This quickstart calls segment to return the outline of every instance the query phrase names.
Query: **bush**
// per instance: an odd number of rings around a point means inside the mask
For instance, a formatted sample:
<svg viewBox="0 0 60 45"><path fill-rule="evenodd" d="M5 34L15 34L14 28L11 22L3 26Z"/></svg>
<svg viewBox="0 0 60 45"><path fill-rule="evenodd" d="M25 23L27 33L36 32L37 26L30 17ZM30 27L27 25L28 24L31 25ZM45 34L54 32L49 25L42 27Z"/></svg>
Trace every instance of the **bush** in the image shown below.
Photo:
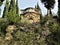
<svg viewBox="0 0 60 45"><path fill-rule="evenodd" d="M18 23L18 22L20 19L19 15L14 14L16 15L12 15L11 12L8 16L8 20L10 24L14 24Z"/></svg>
<svg viewBox="0 0 60 45"><path fill-rule="evenodd" d="M33 42L32 41L35 34L33 32L29 32L28 34L28 32L26 33L18 30L17 32L13 34L14 40L16 41L20 41L18 42L22 45L31 45Z"/></svg>
<svg viewBox="0 0 60 45"><path fill-rule="evenodd" d="M48 35L46 39L47 39L47 41L48 45L60 45L60 26L56 23L54 23L50 25L50 29L52 33L49 35Z"/></svg>
<svg viewBox="0 0 60 45"><path fill-rule="evenodd" d="M8 23L7 19L3 18L5 19L0 18L0 32L1 34L5 34L7 32L5 32L7 25L8 27Z"/></svg>
<svg viewBox="0 0 60 45"><path fill-rule="evenodd" d="M47 19L46 17L43 17L40 23L42 24L40 25L44 25L46 23Z"/></svg>
<svg viewBox="0 0 60 45"><path fill-rule="evenodd" d="M60 8L58 8L58 18L60 21Z"/></svg>
<svg viewBox="0 0 60 45"><path fill-rule="evenodd" d="M49 28L51 32L54 32L58 30L59 26L57 23L53 22L49 24Z"/></svg>

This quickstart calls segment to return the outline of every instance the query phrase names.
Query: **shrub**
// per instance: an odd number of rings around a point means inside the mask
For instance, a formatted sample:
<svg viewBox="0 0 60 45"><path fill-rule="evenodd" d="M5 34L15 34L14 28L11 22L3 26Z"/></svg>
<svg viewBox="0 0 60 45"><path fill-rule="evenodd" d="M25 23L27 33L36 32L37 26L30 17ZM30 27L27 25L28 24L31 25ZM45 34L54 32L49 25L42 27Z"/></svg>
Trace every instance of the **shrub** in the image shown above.
<svg viewBox="0 0 60 45"><path fill-rule="evenodd" d="M58 8L58 20L60 20L60 8Z"/></svg>
<svg viewBox="0 0 60 45"><path fill-rule="evenodd" d="M0 30L1 34L5 34L6 33L5 30L8 25L8 21L4 18L5 19L0 18Z"/></svg>
<svg viewBox="0 0 60 45"><path fill-rule="evenodd" d="M48 45L60 45L60 26L56 23L54 23L50 25L50 31L53 32L49 35L48 35L46 39L47 39L47 41Z"/></svg>
<svg viewBox="0 0 60 45"><path fill-rule="evenodd" d="M50 31L53 32L57 31L59 27L59 25L57 23L53 22L49 24Z"/></svg>
<svg viewBox="0 0 60 45"><path fill-rule="evenodd" d="M8 20L10 24L14 24L18 23L18 22L20 19L19 15L14 14L16 15L13 14L12 16L12 13L9 13L8 18Z"/></svg>

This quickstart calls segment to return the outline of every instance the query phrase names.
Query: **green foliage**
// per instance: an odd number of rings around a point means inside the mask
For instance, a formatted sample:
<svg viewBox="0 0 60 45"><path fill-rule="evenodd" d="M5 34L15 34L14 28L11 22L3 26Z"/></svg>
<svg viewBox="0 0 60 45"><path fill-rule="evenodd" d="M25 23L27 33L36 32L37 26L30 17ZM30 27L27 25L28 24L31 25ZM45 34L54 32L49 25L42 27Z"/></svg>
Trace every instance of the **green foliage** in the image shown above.
<svg viewBox="0 0 60 45"><path fill-rule="evenodd" d="M23 17L21 17L21 21L20 21L19 13L18 13L19 9L18 9L18 0L16 0L16 3L15 3L15 0L11 0L10 5L9 5L9 0L6 0L6 5L4 9L4 13L3 13L4 14L3 17L7 18L7 21L5 21L5 19L0 19L0 38L2 35L5 35L6 32L5 30L6 30L6 28L9 24L13 24L16 25L17 28L18 29L13 31L13 33L10 34L13 36L13 39L11 41L8 41L8 42L3 39L0 39L0 43L1 45L45 45L46 44L45 42L47 42L47 45L60 45L60 25L56 22L49 23L49 26L47 28L49 28L49 29L51 33L46 37L46 35L44 34L44 31L45 33L48 34L45 32L46 29L44 24L47 22L48 19L45 17L42 18L42 15L41 15L41 22L37 24L37 23L30 24L28 20L23 19ZM54 7L55 0L41 0L45 4L45 6L47 9L50 9ZM40 10L40 8L37 2L37 6L35 7ZM58 18L60 18L60 13L59 13L60 12L60 8L58 12L59 14ZM0 2L3 2L3 0L0 0ZM20 21L20 24L16 25ZM40 27L40 24L43 25ZM3 3L0 3L0 5ZM50 19L53 19L50 17ZM46 4L47 4L47 5ZM51 11L51 10L50 11ZM43 33L43 34L42 33ZM45 40L46 39L46 40ZM1 43L2 42L2 43Z"/></svg>
<svg viewBox="0 0 60 45"><path fill-rule="evenodd" d="M48 45L60 45L60 26L57 30L57 31L54 32L47 37L47 41Z"/></svg>
<svg viewBox="0 0 60 45"><path fill-rule="evenodd" d="M1 14L1 8L0 10L0 16Z"/></svg>
<svg viewBox="0 0 60 45"><path fill-rule="evenodd" d="M45 6L47 9L50 9L54 7L55 1L56 0L41 0L42 4L43 2Z"/></svg>
<svg viewBox="0 0 60 45"><path fill-rule="evenodd" d="M26 32L28 33L22 32L18 30L14 35L15 39L13 40L16 40L20 42L20 44L25 45L32 45L33 42L32 41L35 34L32 32L28 32L30 33Z"/></svg>
<svg viewBox="0 0 60 45"><path fill-rule="evenodd" d="M58 8L58 18L60 21L60 8Z"/></svg>
<svg viewBox="0 0 60 45"><path fill-rule="evenodd" d="M9 0L6 0L6 4L4 8L3 16L1 17L6 18L7 18L8 14L9 6Z"/></svg>
<svg viewBox="0 0 60 45"><path fill-rule="evenodd" d="M58 8L60 8L60 0L58 0Z"/></svg>
<svg viewBox="0 0 60 45"><path fill-rule="evenodd" d="M9 12L7 17L9 21L9 22L14 24L19 23L17 22L21 19L20 18L17 11L18 11L18 8L17 3L15 6L15 0L11 0L9 8ZM17 9L16 7L17 5Z"/></svg>
<svg viewBox="0 0 60 45"><path fill-rule="evenodd" d="M50 11L53 7L54 9L55 0L41 0L41 1L47 9L47 15L49 17L47 17L49 21L50 14Z"/></svg>
<svg viewBox="0 0 60 45"><path fill-rule="evenodd" d="M48 45L60 45L60 27L57 23L53 23L49 25L50 27L51 34L47 36L47 39L46 37Z"/></svg>
<svg viewBox="0 0 60 45"><path fill-rule="evenodd" d="M54 22L53 24L53 22L49 24L50 31L53 32L57 31L59 27L59 25L58 24Z"/></svg>
<svg viewBox="0 0 60 45"><path fill-rule="evenodd" d="M16 0L16 14L19 14L18 2L18 0Z"/></svg>
<svg viewBox="0 0 60 45"><path fill-rule="evenodd" d="M2 5L4 0L0 0L0 7Z"/></svg>
<svg viewBox="0 0 60 45"><path fill-rule="evenodd" d="M45 17L44 16L41 20L40 24L43 25L47 22L47 18Z"/></svg>
<svg viewBox="0 0 60 45"><path fill-rule="evenodd" d="M22 15L21 18L21 19L20 23L27 24L31 23L29 21L29 20L24 19Z"/></svg>
<svg viewBox="0 0 60 45"><path fill-rule="evenodd" d="M1 6L2 5L4 0L0 0L0 8ZM0 16L1 14L1 7L0 9Z"/></svg>
<svg viewBox="0 0 60 45"><path fill-rule="evenodd" d="M5 35L6 31L5 33L6 28L8 25L8 21L4 20L6 19L1 19L0 17L0 31L1 35L0 36L3 35Z"/></svg>
<svg viewBox="0 0 60 45"><path fill-rule="evenodd" d="M9 23L13 23L14 24L18 23L18 22L20 19L19 15L15 14L14 14L10 12L8 16L8 19Z"/></svg>
<svg viewBox="0 0 60 45"><path fill-rule="evenodd" d="M41 10L38 3L37 4L35 7L36 9Z"/></svg>

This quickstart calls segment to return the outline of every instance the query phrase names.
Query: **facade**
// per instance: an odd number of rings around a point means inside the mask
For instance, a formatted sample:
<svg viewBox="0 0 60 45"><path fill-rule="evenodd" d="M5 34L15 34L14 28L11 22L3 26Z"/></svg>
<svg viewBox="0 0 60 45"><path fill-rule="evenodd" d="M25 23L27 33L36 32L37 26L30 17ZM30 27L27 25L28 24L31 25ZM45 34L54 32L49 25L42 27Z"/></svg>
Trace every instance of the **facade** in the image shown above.
<svg viewBox="0 0 60 45"><path fill-rule="evenodd" d="M21 10L20 15L23 16L24 19L29 21L31 23L35 23L40 21L41 10L36 9L36 8L29 7L23 10Z"/></svg>

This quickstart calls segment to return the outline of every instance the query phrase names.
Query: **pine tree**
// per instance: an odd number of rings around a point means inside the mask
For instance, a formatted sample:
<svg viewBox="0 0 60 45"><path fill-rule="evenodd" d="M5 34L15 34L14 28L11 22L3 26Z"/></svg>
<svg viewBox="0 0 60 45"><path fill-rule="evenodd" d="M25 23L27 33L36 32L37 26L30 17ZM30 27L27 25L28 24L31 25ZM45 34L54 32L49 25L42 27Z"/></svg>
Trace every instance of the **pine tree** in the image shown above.
<svg viewBox="0 0 60 45"><path fill-rule="evenodd" d="M36 6L35 4L35 8L36 10Z"/></svg>
<svg viewBox="0 0 60 45"><path fill-rule="evenodd" d="M18 0L16 0L16 14L19 15L19 11L18 4Z"/></svg>
<svg viewBox="0 0 60 45"><path fill-rule="evenodd" d="M39 5L37 1L37 6L36 6L38 10L41 10Z"/></svg>
<svg viewBox="0 0 60 45"><path fill-rule="evenodd" d="M19 19L18 10L16 6L18 6L18 4L16 4L17 2L15 4L15 0L11 0L9 10L8 21L9 19L10 24L14 24L18 22Z"/></svg>
<svg viewBox="0 0 60 45"><path fill-rule="evenodd" d="M47 15L50 16L50 10L54 8L55 0L41 0L42 4L43 2L44 4L47 9Z"/></svg>
<svg viewBox="0 0 60 45"><path fill-rule="evenodd" d="M41 10L39 5L37 1L37 5L35 5L35 8L39 10Z"/></svg>
<svg viewBox="0 0 60 45"><path fill-rule="evenodd" d="M2 5L4 0L0 0L0 7ZM1 14L1 7L0 9L0 16Z"/></svg>
<svg viewBox="0 0 60 45"><path fill-rule="evenodd" d="M60 22L60 0L58 0L58 18Z"/></svg>
<svg viewBox="0 0 60 45"><path fill-rule="evenodd" d="M0 0L0 7L2 5L4 0Z"/></svg>
<svg viewBox="0 0 60 45"><path fill-rule="evenodd" d="M58 0L58 8L60 8L60 0Z"/></svg>
<svg viewBox="0 0 60 45"><path fill-rule="evenodd" d="M39 5L37 1L37 5L35 5L35 9L37 9L40 15L40 24L42 20L42 13Z"/></svg>
<svg viewBox="0 0 60 45"><path fill-rule="evenodd" d="M8 12L9 6L9 0L6 0L6 4L4 9L3 16L1 17L6 18L8 16Z"/></svg>
<svg viewBox="0 0 60 45"><path fill-rule="evenodd" d="M38 9L40 14L40 21L42 18L42 13L39 5L37 1L36 9Z"/></svg>

